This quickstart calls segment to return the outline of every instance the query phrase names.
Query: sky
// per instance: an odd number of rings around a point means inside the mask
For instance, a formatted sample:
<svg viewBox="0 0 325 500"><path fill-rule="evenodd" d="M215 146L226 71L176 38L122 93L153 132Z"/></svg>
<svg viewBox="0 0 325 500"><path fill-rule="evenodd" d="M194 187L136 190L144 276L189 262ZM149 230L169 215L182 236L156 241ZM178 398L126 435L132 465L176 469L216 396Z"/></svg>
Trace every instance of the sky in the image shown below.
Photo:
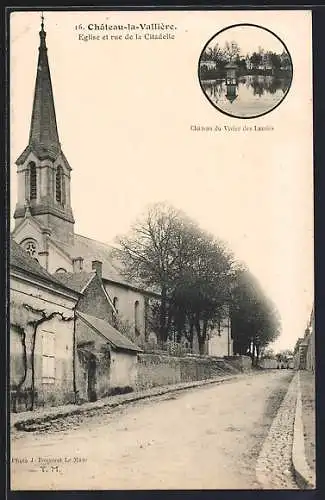
<svg viewBox="0 0 325 500"><path fill-rule="evenodd" d="M184 211L204 229L225 240L238 259L245 262L279 310L284 331L275 345L275 349L292 348L304 332L313 303L313 203L312 148L311 19L307 11L279 12L240 12L138 12L78 12L45 12L45 27L59 133L62 148L72 168L72 206L75 219L75 232L108 243L114 242L116 236L127 232L135 218L151 203L165 201ZM216 32L237 22L250 22L265 26L285 41L293 60L294 72L292 87L282 104L268 115L252 120L230 118L217 111L207 100L200 87L197 74L198 63L203 47ZM11 215L14 210L17 194L15 161L27 145L38 54L40 15L36 11L11 14ZM176 24L175 39L137 40L83 40L77 27L82 23L129 23L163 22ZM271 126L272 132L245 132L248 127ZM226 127L240 127L241 131L226 131ZM201 129L210 126L214 131L208 132ZM99 32L84 31L93 35Z"/></svg>
<svg viewBox="0 0 325 500"><path fill-rule="evenodd" d="M278 38L269 32L262 28L253 26L238 26L227 29L212 39L211 44L212 48L217 42L222 48L226 42L236 41L240 48L242 56L250 55L255 51L257 52L260 46L265 51L270 51L281 54L285 48L282 42L280 42Z"/></svg>

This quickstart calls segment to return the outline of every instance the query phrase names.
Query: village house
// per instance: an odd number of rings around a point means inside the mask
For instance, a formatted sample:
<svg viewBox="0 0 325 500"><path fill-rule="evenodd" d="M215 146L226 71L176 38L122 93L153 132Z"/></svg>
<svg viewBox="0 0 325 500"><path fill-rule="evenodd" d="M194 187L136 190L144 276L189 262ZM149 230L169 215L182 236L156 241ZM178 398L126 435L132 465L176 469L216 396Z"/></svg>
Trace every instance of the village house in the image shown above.
<svg viewBox="0 0 325 500"><path fill-rule="evenodd" d="M295 369L306 370L310 371L315 372L315 364L316 360L315 355L315 323L314 306L313 308L306 328L304 337L298 339L295 346L294 353L294 365Z"/></svg>
<svg viewBox="0 0 325 500"><path fill-rule="evenodd" d="M136 382L136 372L137 354L141 349L119 332L109 321L113 317L113 308L102 283L98 267L98 262L94 262L94 271L87 273L59 273L52 275L43 268L15 242L11 239L10 280L10 380L13 411L31 409L37 406L91 401L118 391L134 390Z"/></svg>
<svg viewBox="0 0 325 500"><path fill-rule="evenodd" d="M157 336L150 326L151 303L160 299L159 293L144 289L139 283L125 279L118 249L106 244L75 233L74 228L75 221L71 204L71 167L60 145L46 44L46 33L42 22L35 88L28 144L16 161L18 188L17 201L14 213L15 226L12 232L11 281L11 320L12 390L15 395L13 405L29 407L42 404L59 404L70 401L92 400L118 390L131 390L135 384L137 351L149 340L157 343ZM232 354L228 322L210 334L207 349L208 354L221 356ZM15 256L19 256L19 286L29 287L31 291L17 291L17 267L14 262ZM25 364L25 349L31 346L29 353ZM22 394L29 398L26 404L21 402Z"/></svg>
<svg viewBox="0 0 325 500"><path fill-rule="evenodd" d="M203 60L205 61L200 61L200 69L211 70L216 69L216 61L210 60Z"/></svg>
<svg viewBox="0 0 325 500"><path fill-rule="evenodd" d="M36 406L46 404L59 404L74 402L75 385L73 364L74 354L74 309L78 300L79 294L58 281L45 270L18 245L11 239L10 250L10 377L11 409L15 411L32 409Z"/></svg>

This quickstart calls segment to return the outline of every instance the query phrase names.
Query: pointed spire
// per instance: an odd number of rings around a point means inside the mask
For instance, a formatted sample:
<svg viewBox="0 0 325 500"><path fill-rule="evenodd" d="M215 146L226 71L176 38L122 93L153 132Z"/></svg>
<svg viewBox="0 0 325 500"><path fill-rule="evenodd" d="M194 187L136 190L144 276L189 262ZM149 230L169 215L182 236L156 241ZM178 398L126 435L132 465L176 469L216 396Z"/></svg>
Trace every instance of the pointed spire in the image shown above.
<svg viewBox="0 0 325 500"><path fill-rule="evenodd" d="M45 43L46 36L46 32L44 30L44 16L42 11L41 16L41 31L39 32L40 38L40 45L44 47L45 51L46 49L46 41Z"/></svg>
<svg viewBox="0 0 325 500"><path fill-rule="evenodd" d="M35 89L29 140L29 145L42 151L56 153L60 150L60 146L56 118L53 94L50 72L47 53L46 40L46 33L44 29L44 17L42 12L41 19L41 29L39 33L40 38L39 53Z"/></svg>

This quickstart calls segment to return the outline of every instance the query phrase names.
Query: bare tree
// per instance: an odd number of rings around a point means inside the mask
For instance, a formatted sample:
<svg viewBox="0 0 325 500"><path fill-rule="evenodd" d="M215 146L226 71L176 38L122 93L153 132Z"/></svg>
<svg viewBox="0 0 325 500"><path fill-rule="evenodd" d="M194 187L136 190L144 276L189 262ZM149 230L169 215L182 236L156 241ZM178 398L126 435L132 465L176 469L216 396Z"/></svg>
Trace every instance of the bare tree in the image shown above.
<svg viewBox="0 0 325 500"><path fill-rule="evenodd" d="M229 285L231 278L232 259L230 253L221 242L217 242L213 237L200 229L195 222L190 219L182 212L164 204L157 204L150 207L147 213L138 220L132 228L130 234L119 238L119 243L122 249L122 258L127 276L131 278L138 278L144 285L158 288L161 298L159 320L159 332L161 341L166 341L171 329L177 330L178 341L186 331L192 343L194 328L197 333L200 348L202 352L206 339L208 327L221 317L224 305L229 296Z"/></svg>
<svg viewBox="0 0 325 500"><path fill-rule="evenodd" d="M130 234L117 238L122 250L120 257L123 263L126 276L130 279L139 279L147 288L155 289L159 292L161 296L159 330L161 341L166 341L168 336L167 311L168 304L167 302L173 287L173 279L175 263L177 256L175 252L175 242L179 233L179 220L182 214L172 207L164 204L156 204L149 207L148 211L134 223L131 229Z"/></svg>

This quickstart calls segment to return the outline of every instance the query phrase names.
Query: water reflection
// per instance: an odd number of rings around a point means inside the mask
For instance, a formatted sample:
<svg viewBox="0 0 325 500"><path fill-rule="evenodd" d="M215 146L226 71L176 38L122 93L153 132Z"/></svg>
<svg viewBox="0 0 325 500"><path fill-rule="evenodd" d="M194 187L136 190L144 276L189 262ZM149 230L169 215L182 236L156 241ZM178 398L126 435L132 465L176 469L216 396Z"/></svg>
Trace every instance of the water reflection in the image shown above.
<svg viewBox="0 0 325 500"><path fill-rule="evenodd" d="M209 99L221 110L233 115L242 117L255 116L269 111L281 101L288 90L290 85L290 78L281 76L251 75L246 75L238 78L237 85L226 85L226 79L221 79L201 81L201 85Z"/></svg>

